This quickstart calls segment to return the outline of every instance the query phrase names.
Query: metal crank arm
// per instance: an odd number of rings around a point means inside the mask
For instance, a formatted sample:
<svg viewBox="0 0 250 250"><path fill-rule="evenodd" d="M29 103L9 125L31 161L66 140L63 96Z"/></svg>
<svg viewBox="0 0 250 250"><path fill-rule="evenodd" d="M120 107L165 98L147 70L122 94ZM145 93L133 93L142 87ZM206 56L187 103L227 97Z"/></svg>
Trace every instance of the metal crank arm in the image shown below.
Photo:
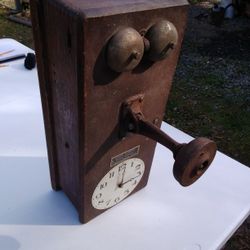
<svg viewBox="0 0 250 250"><path fill-rule="evenodd" d="M217 148L215 142L206 138L202 137L197 138L188 143L180 143L176 141L168 135L161 130L151 122L145 119L141 109L143 99L143 95L139 95L129 99L123 104L121 109L120 124L120 137L125 137L127 133L133 133L142 135L156 141L169 149L173 152L173 156L175 160L173 168L173 173L176 180L183 186L188 186L192 184L201 177L208 168L212 162L215 156Z"/></svg>

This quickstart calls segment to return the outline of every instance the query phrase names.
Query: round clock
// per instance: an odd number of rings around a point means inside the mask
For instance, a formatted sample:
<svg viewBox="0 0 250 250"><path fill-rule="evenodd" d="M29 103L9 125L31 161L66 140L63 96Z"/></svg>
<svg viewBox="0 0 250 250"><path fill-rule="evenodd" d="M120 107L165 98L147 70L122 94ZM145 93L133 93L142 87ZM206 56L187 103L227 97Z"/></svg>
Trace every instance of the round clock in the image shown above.
<svg viewBox="0 0 250 250"><path fill-rule="evenodd" d="M101 180L96 187L93 193L92 198L92 204L94 208L99 209L106 209L111 207L119 203L131 193L139 183L144 173L145 168L145 164L141 159L137 158L133 158L126 160L112 168Z"/></svg>

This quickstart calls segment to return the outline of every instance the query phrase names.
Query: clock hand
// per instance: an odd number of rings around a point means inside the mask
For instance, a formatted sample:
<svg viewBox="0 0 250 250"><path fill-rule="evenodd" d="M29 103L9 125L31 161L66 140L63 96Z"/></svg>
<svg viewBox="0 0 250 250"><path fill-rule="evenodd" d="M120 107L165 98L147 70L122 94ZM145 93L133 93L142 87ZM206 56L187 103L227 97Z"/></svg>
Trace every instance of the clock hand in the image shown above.
<svg viewBox="0 0 250 250"><path fill-rule="evenodd" d="M121 185L123 182L125 174L125 169L123 169L123 173L122 174L121 181L119 177L121 176L119 173L118 176L117 185L115 189L117 189L117 187L121 187Z"/></svg>
<svg viewBox="0 0 250 250"><path fill-rule="evenodd" d="M138 175L134 177L125 182L120 184L119 187L122 187L127 183L135 179L141 175Z"/></svg>
<svg viewBox="0 0 250 250"><path fill-rule="evenodd" d="M123 183L125 174L125 168L122 175L122 178L121 183Z"/></svg>

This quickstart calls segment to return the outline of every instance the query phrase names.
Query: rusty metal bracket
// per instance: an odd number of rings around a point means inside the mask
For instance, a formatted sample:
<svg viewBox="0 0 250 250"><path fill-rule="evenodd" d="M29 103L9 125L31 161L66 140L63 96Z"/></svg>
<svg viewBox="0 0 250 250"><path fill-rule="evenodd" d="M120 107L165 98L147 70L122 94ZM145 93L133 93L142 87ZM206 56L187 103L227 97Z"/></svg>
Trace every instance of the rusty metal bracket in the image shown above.
<svg viewBox="0 0 250 250"><path fill-rule="evenodd" d="M120 120L119 122L120 126L119 133L119 137L122 138L126 137L127 133L131 132L136 133L138 133L140 129L139 129L138 125L139 127L138 121L139 117L143 117L142 110L142 108L144 96L143 94L140 94L133 96L128 99L123 103L122 103L120 115Z"/></svg>
<svg viewBox="0 0 250 250"><path fill-rule="evenodd" d="M143 135L149 138L158 142L172 151L175 159L175 157L178 151L181 147L186 144L181 144L177 142L165 133L152 123L146 120L143 114L142 110L144 95L140 94L135 96L134 96L125 101L122 105L120 119L120 138L125 137L127 133L134 133Z"/></svg>

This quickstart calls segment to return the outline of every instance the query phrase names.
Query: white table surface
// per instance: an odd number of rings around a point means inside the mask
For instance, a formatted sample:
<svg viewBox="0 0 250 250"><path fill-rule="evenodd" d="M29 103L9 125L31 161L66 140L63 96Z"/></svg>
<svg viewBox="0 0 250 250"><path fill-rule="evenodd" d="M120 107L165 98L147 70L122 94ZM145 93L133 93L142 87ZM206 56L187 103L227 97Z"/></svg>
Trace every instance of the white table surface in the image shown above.
<svg viewBox="0 0 250 250"><path fill-rule="evenodd" d="M0 250L7 250L83 250L95 250L99 249L118 250L209 250L220 249L250 213L250 169L218 151L214 162L203 178L193 185L186 188L181 187L175 180L172 174L173 159L171 153L160 145L157 146L149 182L147 187L101 215L84 225L79 224L76 211L63 192L53 192L50 186L49 169L46 154L46 147L40 99L36 69L29 71L23 68L23 60L9 63L9 67L0 68L0 202ZM190 136L163 122L162 129L181 142L186 142L192 140ZM29 49L10 39L0 39L0 52L12 47L19 51L29 52Z"/></svg>

